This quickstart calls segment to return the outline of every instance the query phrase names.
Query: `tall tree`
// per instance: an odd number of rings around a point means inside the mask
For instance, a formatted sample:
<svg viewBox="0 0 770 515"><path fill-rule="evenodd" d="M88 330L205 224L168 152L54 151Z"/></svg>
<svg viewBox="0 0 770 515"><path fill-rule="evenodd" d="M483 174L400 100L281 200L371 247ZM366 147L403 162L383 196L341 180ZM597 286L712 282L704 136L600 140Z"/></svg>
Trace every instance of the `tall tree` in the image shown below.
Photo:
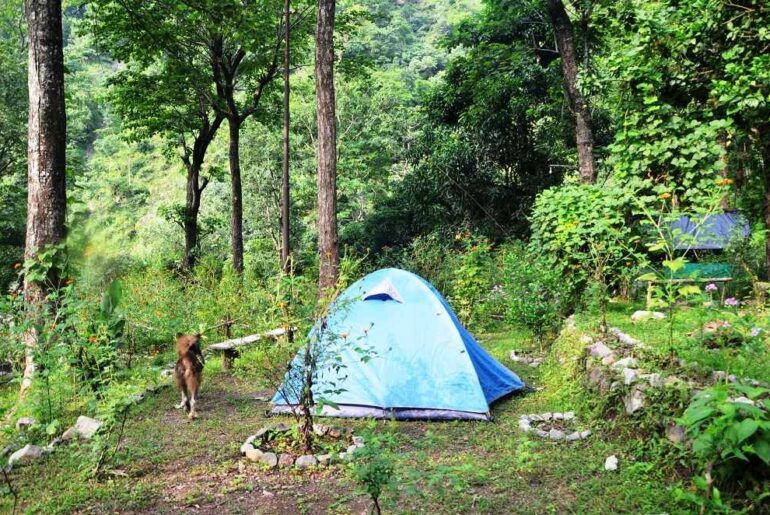
<svg viewBox="0 0 770 515"><path fill-rule="evenodd" d="M172 218L184 231L183 269L190 270L196 262L199 242L199 217L202 195L209 182L209 177L202 174L207 151L224 119L222 115L214 110L200 84L206 77L199 77L196 69L164 55L144 66L132 59L131 65L111 79L113 105L124 120L124 135L130 140L139 140L158 134L163 135L170 144L178 147L180 158L186 170L186 184L185 205L180 209L171 211Z"/></svg>
<svg viewBox="0 0 770 515"><path fill-rule="evenodd" d="M284 87L283 110L284 117L283 122L283 167L281 201L281 262L284 273L289 273L291 268L290 257L290 186L289 182L290 134L290 37L291 33L290 6L290 0L285 0L284 7L284 56L283 71Z"/></svg>
<svg viewBox="0 0 770 515"><path fill-rule="evenodd" d="M205 0L193 2L178 2L174 0L134 3L111 0L96 0L92 17L99 32L107 34L114 48L134 56L155 55L174 60L191 71L190 79L214 111L228 122L229 130L229 163L231 183L231 240L233 268L240 273L243 269L243 209L240 154L240 132L245 121L260 112L261 101L281 68L280 52L283 36L283 1L267 0L260 2L221 0ZM295 24L303 22L304 16L295 18ZM304 32L295 31L301 40Z"/></svg>
<svg viewBox="0 0 770 515"><path fill-rule="evenodd" d="M65 237L66 191L65 171L66 125L64 86L62 11L60 0L27 0L26 6L29 46L28 82L29 100L28 129L28 191L25 260L35 260L40 252L63 241ZM38 338L38 331L33 327L40 323L50 287L57 284L56 269L52 268L44 279L27 276L24 283L24 298L33 326L26 338L26 358L25 369L21 389L25 390L30 386L35 369L35 348Z"/></svg>
<svg viewBox="0 0 770 515"><path fill-rule="evenodd" d="M577 86L578 70L578 61L573 32L573 27L562 0L547 0L547 7L561 59L561 65L566 92L571 109L574 113L576 126L575 131L580 179L584 183L594 183L596 178L596 165L594 155L594 141L591 116L590 110L585 98Z"/></svg>
<svg viewBox="0 0 770 515"><path fill-rule="evenodd" d="M335 0L319 0L316 29L316 59L315 66L316 112L318 131L317 179L318 185L318 235L319 257L319 290L322 295L332 290L336 284L339 273L339 259L336 196L337 164L334 73L334 43L333 38L335 18Z"/></svg>

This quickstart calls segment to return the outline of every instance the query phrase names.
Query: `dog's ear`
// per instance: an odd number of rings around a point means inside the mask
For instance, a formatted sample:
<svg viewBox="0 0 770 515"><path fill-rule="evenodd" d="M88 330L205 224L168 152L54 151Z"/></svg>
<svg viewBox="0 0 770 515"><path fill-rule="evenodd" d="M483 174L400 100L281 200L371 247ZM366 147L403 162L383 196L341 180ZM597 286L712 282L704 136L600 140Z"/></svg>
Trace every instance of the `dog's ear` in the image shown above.
<svg viewBox="0 0 770 515"><path fill-rule="evenodd" d="M202 338L202 334L200 333L196 333L195 336L197 339L201 339Z"/></svg>

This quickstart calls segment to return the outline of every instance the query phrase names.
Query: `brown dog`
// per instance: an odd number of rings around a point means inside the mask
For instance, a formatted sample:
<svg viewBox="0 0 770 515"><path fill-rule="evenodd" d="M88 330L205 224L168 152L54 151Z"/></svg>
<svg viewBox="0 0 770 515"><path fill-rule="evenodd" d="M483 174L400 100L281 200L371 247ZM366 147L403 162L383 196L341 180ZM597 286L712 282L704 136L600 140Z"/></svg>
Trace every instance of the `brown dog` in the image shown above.
<svg viewBox="0 0 770 515"><path fill-rule="evenodd" d="M176 339L177 350L179 357L175 367L175 374L176 382L181 392L181 403L175 408L180 409L184 407L191 419L197 416L195 407L199 388L202 380L202 374L205 363L200 345L200 334L194 335L184 335L177 332Z"/></svg>

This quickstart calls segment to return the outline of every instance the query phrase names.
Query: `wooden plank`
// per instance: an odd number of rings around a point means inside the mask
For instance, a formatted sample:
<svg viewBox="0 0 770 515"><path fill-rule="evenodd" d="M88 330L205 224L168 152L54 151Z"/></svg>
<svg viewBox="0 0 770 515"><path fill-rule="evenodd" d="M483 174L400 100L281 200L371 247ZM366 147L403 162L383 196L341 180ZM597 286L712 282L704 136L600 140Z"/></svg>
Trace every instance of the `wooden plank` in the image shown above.
<svg viewBox="0 0 770 515"><path fill-rule="evenodd" d="M228 340L211 345L206 348L206 351L227 351L235 349L239 347L251 344L259 341L263 339L269 339L274 340L286 334L286 329L282 328L277 328L262 334L255 334L235 339Z"/></svg>

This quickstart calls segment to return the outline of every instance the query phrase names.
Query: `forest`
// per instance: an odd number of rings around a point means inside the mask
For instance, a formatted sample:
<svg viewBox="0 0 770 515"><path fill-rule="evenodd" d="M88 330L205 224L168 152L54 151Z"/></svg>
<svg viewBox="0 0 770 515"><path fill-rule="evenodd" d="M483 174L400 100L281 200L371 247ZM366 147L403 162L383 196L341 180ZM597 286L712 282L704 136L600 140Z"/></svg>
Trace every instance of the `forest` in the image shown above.
<svg viewBox="0 0 770 515"><path fill-rule="evenodd" d="M761 0L2 0L0 15L0 513L770 513L770 3Z"/></svg>

